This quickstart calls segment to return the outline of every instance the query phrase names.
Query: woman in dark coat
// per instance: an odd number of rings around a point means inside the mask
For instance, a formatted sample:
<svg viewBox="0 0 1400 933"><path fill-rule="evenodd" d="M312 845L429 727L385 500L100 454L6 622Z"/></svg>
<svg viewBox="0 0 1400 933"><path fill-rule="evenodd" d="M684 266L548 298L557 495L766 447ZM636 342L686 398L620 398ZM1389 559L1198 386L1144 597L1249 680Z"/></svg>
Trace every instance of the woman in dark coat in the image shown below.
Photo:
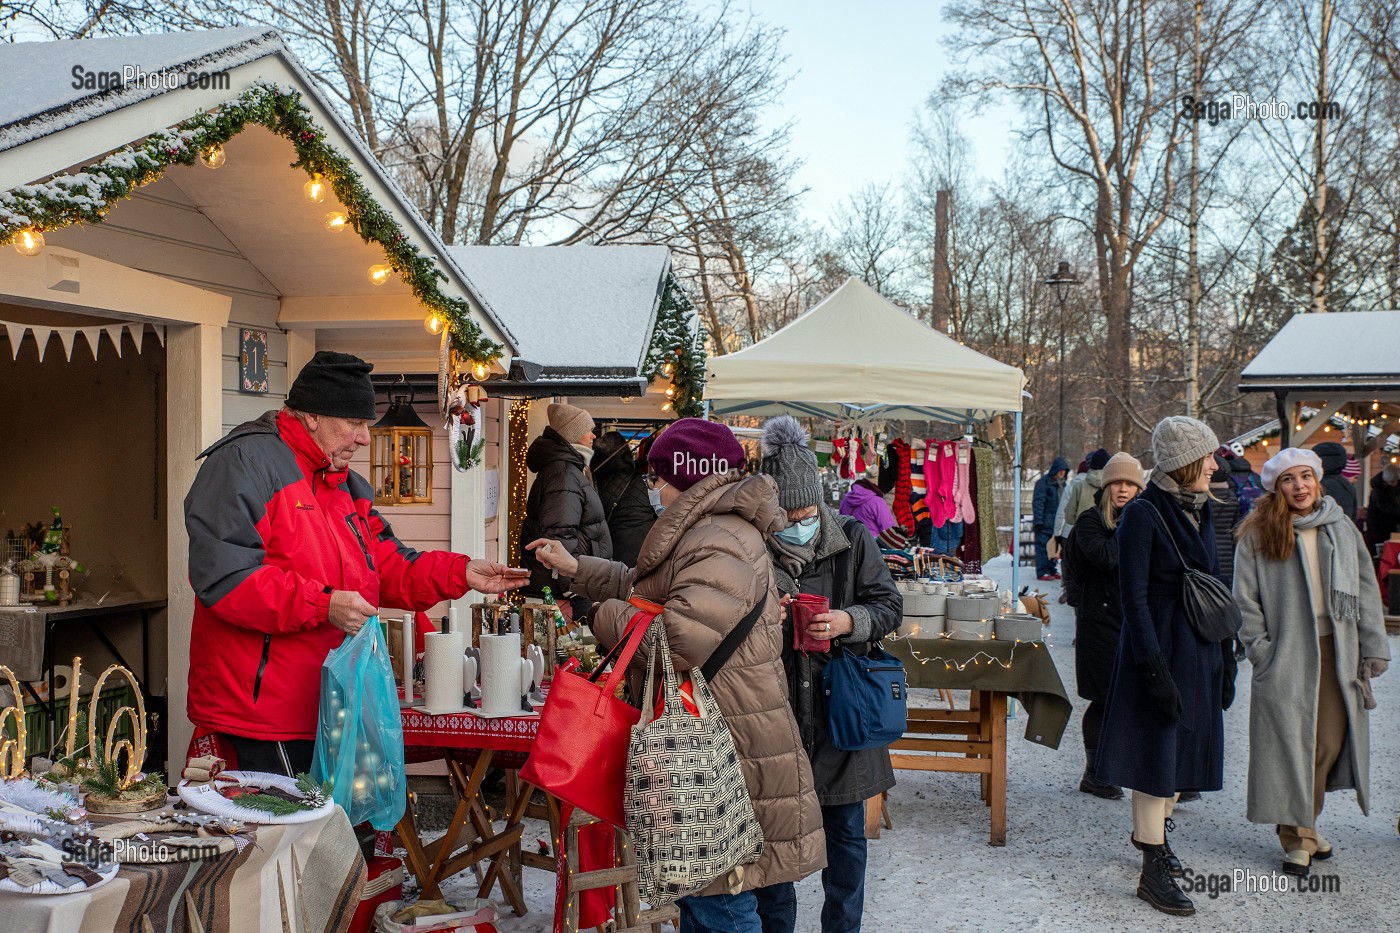
<svg viewBox="0 0 1400 933"><path fill-rule="evenodd" d="M1218 440L1208 425L1184 416L1172 416L1159 423L1153 432L1152 445L1156 467L1145 491L1125 509L1117 528L1120 591L1123 603L1123 626L1110 685L1096 766L1098 780L1133 789L1133 844L1144 852L1137 895L1159 910L1179 915L1193 915L1195 907L1175 883L1184 871L1164 836L1179 791L1215 791L1223 785L1223 711L1233 700L1234 659L1231 642L1210 643L1196 635L1182 604L1184 569L1176 548L1194 568L1215 574L1218 570L1208 486Z"/></svg>
<svg viewBox="0 0 1400 933"><path fill-rule="evenodd" d="M778 416L765 424L761 470L777 480L780 506L787 511L789 525L767 538L778 589L786 602L801 592L828 597L832 611L814 616L807 637L831 642L834 649L866 653L871 645L896 629L902 618L902 600L872 536L860 521L837 513L821 503L822 489L815 455L807 446L807 435L792 416ZM795 651L791 609L784 620L783 659L789 681L789 697L813 774L822 813L827 847L827 866L822 875L825 900L821 915L821 933L855 933L861 927L866 866L865 801L895 785L887 748L850 752L836 748L829 738L823 676L830 653ZM758 893L765 933L796 929L796 891L791 884L767 887Z"/></svg>
<svg viewBox="0 0 1400 933"><path fill-rule="evenodd" d="M1095 775L1095 763L1101 734L1105 702L1118 646L1122 621L1118 573L1118 550L1115 532L1121 511L1145 487L1142 465L1126 451L1113 455L1102 471L1101 486L1095 494L1094 504L1075 517L1068 539L1066 568L1073 567L1076 593L1073 602L1076 610L1075 659L1078 696L1090 702L1081 723L1087 764L1078 788L1083 792L1106 799L1122 799L1122 788L1100 782Z"/></svg>
<svg viewBox="0 0 1400 933"><path fill-rule="evenodd" d="M656 513L648 497L643 478L638 472L627 441L619 432L611 431L600 436L595 443L591 469L606 518L612 544L612 559L635 567L641 546L656 519Z"/></svg>
<svg viewBox="0 0 1400 933"><path fill-rule="evenodd" d="M609 560L612 555L611 537L598 493L583 471L593 455L594 424L591 415L581 408L561 403L548 405L549 426L531 443L526 455L526 466L536 475L527 497L526 513L521 532L521 541L549 538L558 541L574 556L594 556ZM557 598L571 590L571 579L557 578L541 563L533 552L526 552L522 562L531 572L531 580L524 593L538 597L547 586ZM571 601L574 617L579 618L588 611L590 601L580 598Z"/></svg>

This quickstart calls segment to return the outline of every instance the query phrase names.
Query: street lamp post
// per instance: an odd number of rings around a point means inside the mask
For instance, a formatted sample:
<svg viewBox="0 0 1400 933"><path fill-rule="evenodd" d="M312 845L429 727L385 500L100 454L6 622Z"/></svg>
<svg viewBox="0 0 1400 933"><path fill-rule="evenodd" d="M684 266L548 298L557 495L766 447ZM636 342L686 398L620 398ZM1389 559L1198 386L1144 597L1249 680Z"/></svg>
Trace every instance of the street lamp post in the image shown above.
<svg viewBox="0 0 1400 933"><path fill-rule="evenodd" d="M1067 261L1060 261L1054 273L1044 279L1043 284L1053 289L1058 303L1060 313L1058 359L1058 426L1057 453L1064 456L1064 417L1065 407L1064 390L1065 386L1064 369L1066 331L1065 308L1069 287L1080 284L1080 278L1072 272L1070 265Z"/></svg>

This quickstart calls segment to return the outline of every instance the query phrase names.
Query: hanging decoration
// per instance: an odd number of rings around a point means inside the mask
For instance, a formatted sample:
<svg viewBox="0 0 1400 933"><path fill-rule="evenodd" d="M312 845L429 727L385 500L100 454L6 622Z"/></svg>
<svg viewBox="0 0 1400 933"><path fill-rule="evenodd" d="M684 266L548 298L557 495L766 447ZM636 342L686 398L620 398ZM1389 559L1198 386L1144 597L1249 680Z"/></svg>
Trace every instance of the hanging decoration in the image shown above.
<svg viewBox="0 0 1400 933"><path fill-rule="evenodd" d="M669 379L672 384L667 403L679 417L699 417L702 413L703 376L706 357L703 334L698 325L693 305L672 273L667 278L653 332L652 341L644 364L643 375L649 379Z"/></svg>
<svg viewBox="0 0 1400 933"><path fill-rule="evenodd" d="M520 566L522 561L521 528L523 524L528 478L526 459L528 449L529 419L531 400L523 399L511 403L508 415L508 447L510 460L507 474L508 502L519 505L510 509L507 552L511 566Z"/></svg>
<svg viewBox="0 0 1400 933"><path fill-rule="evenodd" d="M55 334L59 336L67 360L71 362L76 335L82 334L94 359L100 356L101 338L104 332L119 357L122 353L122 332L129 333L138 353L142 351L147 324L139 322L73 327L64 327L0 321L8 339L13 359L17 359L21 344L26 334L31 334L36 343L40 363L44 360L49 342ZM164 346L165 333L163 326L149 325L159 343Z"/></svg>
<svg viewBox="0 0 1400 933"><path fill-rule="evenodd" d="M471 316L468 301L443 294L438 283L446 279L433 260L412 243L392 214L374 200L350 160L326 142L326 131L314 121L299 92L260 81L210 112L202 112L170 129L160 130L74 173L55 176L42 183L0 191L0 246L13 243L42 243L42 233L79 223L100 224L118 199L129 198L137 188L160 179L172 164L193 165L201 156L221 147L250 124L258 124L290 141L298 157L292 165L308 174L306 195L317 202L328 187L344 207L348 223L366 243L374 242L383 248L388 268L408 286L420 304L449 322L453 348L471 363L488 365L501 355L503 348L486 337Z"/></svg>

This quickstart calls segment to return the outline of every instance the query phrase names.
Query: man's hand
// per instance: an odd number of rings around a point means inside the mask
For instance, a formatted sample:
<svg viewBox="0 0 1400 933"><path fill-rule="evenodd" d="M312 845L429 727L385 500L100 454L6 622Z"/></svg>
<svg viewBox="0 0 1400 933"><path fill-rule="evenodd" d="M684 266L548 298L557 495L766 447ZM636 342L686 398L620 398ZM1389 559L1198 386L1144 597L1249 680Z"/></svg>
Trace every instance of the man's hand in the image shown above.
<svg viewBox="0 0 1400 933"><path fill-rule="evenodd" d="M578 572L578 560L560 542L545 538L540 538L525 544L526 549L533 551L537 560L547 568L553 570L566 577L573 577Z"/></svg>
<svg viewBox="0 0 1400 933"><path fill-rule="evenodd" d="M357 634L368 619L377 614L377 608L371 605L358 591L336 590L331 595L328 607L328 621L333 625L351 635Z"/></svg>
<svg viewBox="0 0 1400 933"><path fill-rule="evenodd" d="M466 579L469 586L475 591L493 595L520 588L526 585L530 579L528 572L523 573L517 568L510 568L507 564L481 559L474 559L469 561L466 568Z"/></svg>

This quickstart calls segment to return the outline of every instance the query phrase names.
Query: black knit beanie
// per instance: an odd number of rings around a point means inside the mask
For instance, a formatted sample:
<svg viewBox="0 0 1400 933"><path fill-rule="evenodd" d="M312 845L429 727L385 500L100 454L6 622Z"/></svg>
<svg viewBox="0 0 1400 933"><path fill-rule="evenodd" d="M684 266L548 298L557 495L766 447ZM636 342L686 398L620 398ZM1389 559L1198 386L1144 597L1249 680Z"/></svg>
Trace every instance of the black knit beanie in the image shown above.
<svg viewBox="0 0 1400 933"><path fill-rule="evenodd" d="M309 413L349 419L373 421L376 417L375 391L370 376L374 366L353 355L334 351L318 351L302 369L291 386L286 403L289 408Z"/></svg>

